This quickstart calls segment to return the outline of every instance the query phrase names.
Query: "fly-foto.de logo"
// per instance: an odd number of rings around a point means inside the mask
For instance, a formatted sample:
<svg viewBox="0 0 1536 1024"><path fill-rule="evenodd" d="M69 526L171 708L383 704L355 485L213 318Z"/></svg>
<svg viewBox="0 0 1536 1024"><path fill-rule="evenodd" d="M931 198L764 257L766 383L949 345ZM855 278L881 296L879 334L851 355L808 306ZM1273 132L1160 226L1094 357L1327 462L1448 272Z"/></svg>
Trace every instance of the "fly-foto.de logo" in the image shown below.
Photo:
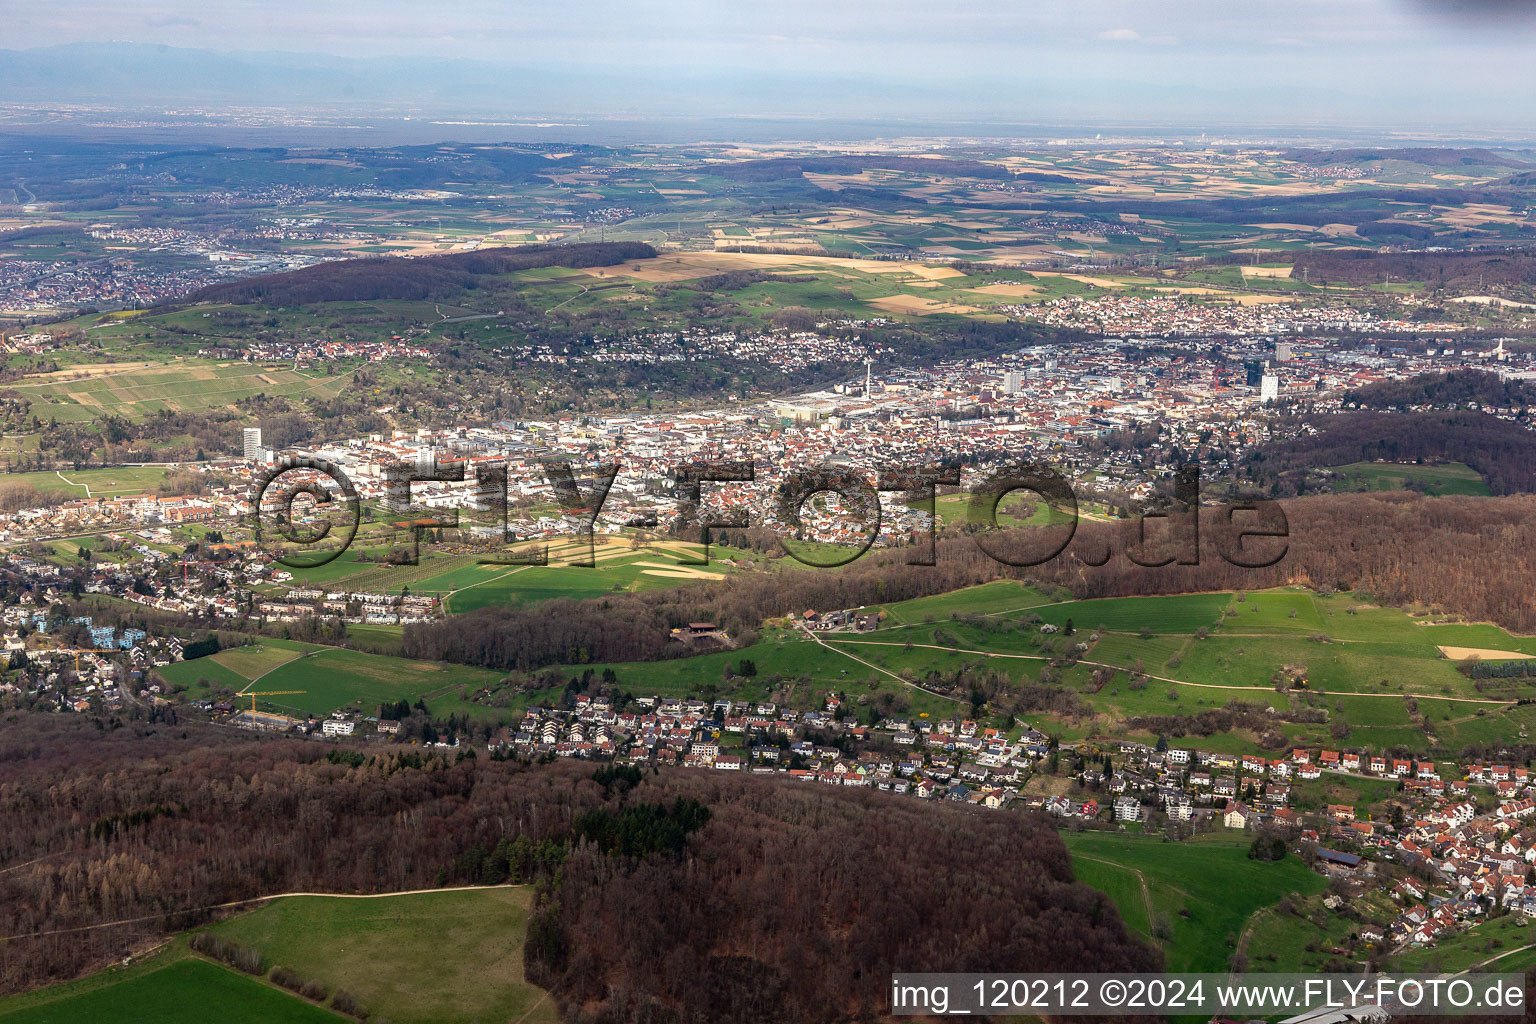
<svg viewBox="0 0 1536 1024"><path fill-rule="evenodd" d="M365 514L378 515L408 544L396 564L416 564L420 540L452 529L477 540L483 564L549 565L551 540L566 540L564 566L593 568L598 533L660 533L699 544L699 555L682 564L708 565L711 538L721 530L769 529L785 555L810 567L833 568L850 564L878 546L908 548L907 565L937 565L938 489L960 487L959 466L893 466L871 475L845 467L825 466L775 472L763 501L720 501L714 490L759 481L757 467L749 461L695 461L678 464L663 481L647 480L671 514L664 524L655 514L601 518L624 469L614 462L579 467L569 460L539 459L536 468L550 507L535 529L513 527L513 482L523 494L528 480L513 476L506 462L481 463L468 472L462 459L390 465L364 496L340 466L320 458L284 457L257 477L251 503L257 542L276 549L277 562L295 568L316 568L341 556L355 541ZM1029 568L1064 556L1094 567L1115 555L1111 531L1079 532L1084 516L1071 482L1052 465L1030 462L992 468L965 488L962 514L953 525L1000 565ZM1173 472L1166 504L1115 520L1125 556L1138 566L1196 565L1210 552L1237 568L1261 568L1277 564L1288 552L1289 524L1281 504L1271 500L1201 507L1199 465L1185 463ZM1039 510L1028 523L1004 521L1003 506L1021 496ZM887 522L893 510L927 512L919 529ZM413 485L460 487L438 491L430 505L413 499Z"/></svg>

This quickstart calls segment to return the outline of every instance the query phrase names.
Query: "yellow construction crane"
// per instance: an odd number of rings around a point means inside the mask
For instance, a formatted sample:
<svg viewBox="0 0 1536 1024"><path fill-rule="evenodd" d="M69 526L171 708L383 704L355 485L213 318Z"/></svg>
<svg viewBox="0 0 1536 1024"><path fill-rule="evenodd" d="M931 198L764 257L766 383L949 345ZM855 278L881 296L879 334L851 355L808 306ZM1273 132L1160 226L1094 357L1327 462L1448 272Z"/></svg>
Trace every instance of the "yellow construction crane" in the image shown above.
<svg viewBox="0 0 1536 1024"><path fill-rule="evenodd" d="M80 655L84 653L123 653L119 648L106 648L104 649L74 649L75 670L78 677L80 669Z"/></svg>
<svg viewBox="0 0 1536 1024"><path fill-rule="evenodd" d="M65 648L59 643L52 646L41 646L38 650L68 652L73 652L76 674L79 675L80 665L80 655L84 653L111 653L118 654L125 653L118 648L93 648L87 649L79 648L73 649ZM39 644L52 643L51 639L39 638Z"/></svg>
<svg viewBox="0 0 1536 1024"><path fill-rule="evenodd" d="M257 692L249 692L240 696L251 696L251 712L253 715L256 711L256 706L255 697L261 696L303 694L308 691L261 691Z"/></svg>

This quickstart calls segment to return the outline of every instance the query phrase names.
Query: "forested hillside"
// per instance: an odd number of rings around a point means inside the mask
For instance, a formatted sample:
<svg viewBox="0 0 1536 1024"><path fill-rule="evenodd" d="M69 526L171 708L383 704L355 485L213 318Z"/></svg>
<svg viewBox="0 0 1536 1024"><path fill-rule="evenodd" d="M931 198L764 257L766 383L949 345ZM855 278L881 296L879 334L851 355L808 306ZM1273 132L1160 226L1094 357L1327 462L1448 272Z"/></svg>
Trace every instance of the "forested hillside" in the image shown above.
<svg viewBox="0 0 1536 1024"><path fill-rule="evenodd" d="M1310 280L1355 285L1373 285L1383 283L1389 274L1393 281L1421 281L1436 289L1479 289L1536 283L1536 253L1527 247L1502 251L1380 252L1368 249L1343 249L1297 253L1294 263L1298 275L1305 269ZM1396 223L1394 227L1402 232L1418 226ZM1381 216L1391 217L1391 210L1381 210Z"/></svg>
<svg viewBox="0 0 1536 1024"><path fill-rule="evenodd" d="M665 772L631 794L630 801L677 794L702 802L716 813L686 857L624 861L584 845L566 861L558 900L548 911L565 946L541 949L530 939L530 979L556 992L567 1020L582 1022L657 1020L806 1024L882 1018L889 1006L890 971L902 964L933 971L1069 971L1091 963L1096 970L1157 970L1159 954L1126 938L1119 917L1101 893L1073 883L1073 868L1050 822L1040 817L853 793L843 787L769 783L718 772Z"/></svg>
<svg viewBox="0 0 1536 1024"><path fill-rule="evenodd" d="M372 892L514 880L542 886L528 941L530 977L553 991L569 1020L852 1021L883 1014L893 970L1067 970L1087 962L1103 970L1156 969L1158 954L1129 938L1105 896L1074 881L1068 855L1048 823L1030 816L712 771L619 774L568 761L539 766L415 750L365 753L217 730L114 722L104 733L89 719L31 717L9 721L0 741L0 935L11 937L0 960L0 991L12 992L80 974L208 918L211 905L284 891Z"/></svg>
<svg viewBox="0 0 1536 1024"><path fill-rule="evenodd" d="M813 156L734 161L700 167L701 172L721 175L729 180L759 182L798 177L803 173L840 174L856 175L866 170L879 169L937 174L982 179L1007 179L1015 176L1010 169L1000 164L961 159L941 159L879 155ZM1072 180L1062 176L1050 176L1055 180L1064 182Z"/></svg>
<svg viewBox="0 0 1536 1024"><path fill-rule="evenodd" d="M320 263L310 268L206 287L186 297L188 302L249 303L261 302L278 307L344 301L444 299L477 287L479 278L548 266L579 268L616 265L630 260L654 257L657 251L643 242L615 242L490 248L470 252L405 259L381 257Z"/></svg>
<svg viewBox="0 0 1536 1024"><path fill-rule="evenodd" d="M1494 494L1509 495L1536 491L1536 433L1517 422L1473 411L1356 412L1314 417L1309 421L1315 432L1305 432L1292 439L1255 449L1241 461L1241 477L1252 485L1275 495L1293 495L1306 488L1304 471L1379 460L1395 463L1459 461L1479 472Z"/></svg>
<svg viewBox="0 0 1536 1024"><path fill-rule="evenodd" d="M1521 379L1503 379L1497 373L1476 371L1453 371L1444 373L1422 374L1406 380L1386 380L1364 386L1348 393L1344 404L1367 409L1392 409L1403 410L1426 405L1450 408L1486 407L1519 409L1536 407L1536 385Z"/></svg>

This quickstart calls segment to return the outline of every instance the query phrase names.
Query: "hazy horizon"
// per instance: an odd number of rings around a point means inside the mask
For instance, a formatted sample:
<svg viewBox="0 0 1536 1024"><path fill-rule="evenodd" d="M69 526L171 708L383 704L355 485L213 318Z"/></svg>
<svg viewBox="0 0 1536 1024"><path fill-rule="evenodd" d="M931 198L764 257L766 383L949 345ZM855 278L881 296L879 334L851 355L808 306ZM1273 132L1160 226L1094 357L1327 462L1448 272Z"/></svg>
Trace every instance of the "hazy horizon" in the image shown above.
<svg viewBox="0 0 1536 1024"><path fill-rule="evenodd" d="M578 15L541 5L472 3L445 10L347 0L325 6L209 0L203 3L163 2L133 9L91 2L19 9L10 15L0 76L10 107L55 104L306 108L458 116L643 118L690 117L881 119L900 121L1155 123L1188 127L1261 123L1375 127L1398 132L1455 130L1536 136L1536 78L1529 57L1536 30L1530 7L1510 0L1297 0L1239 5L1226 0L1174 0L1158 5L1121 0L1072 5L979 3L948 12L908 2L827 5L791 0L745 5L595 3Z"/></svg>

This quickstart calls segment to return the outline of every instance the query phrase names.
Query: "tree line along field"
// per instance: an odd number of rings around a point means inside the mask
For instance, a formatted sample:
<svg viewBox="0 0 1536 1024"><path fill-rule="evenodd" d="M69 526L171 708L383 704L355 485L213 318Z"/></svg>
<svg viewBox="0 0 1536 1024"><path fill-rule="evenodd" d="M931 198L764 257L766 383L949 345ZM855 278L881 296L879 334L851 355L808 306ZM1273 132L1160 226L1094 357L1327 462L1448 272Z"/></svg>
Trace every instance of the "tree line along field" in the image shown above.
<svg viewBox="0 0 1536 1024"><path fill-rule="evenodd" d="M757 643L743 649L669 661L566 666L561 673L612 670L624 690L665 695L718 693L752 700L793 693L798 704L827 691L853 695L859 704L945 717L973 709L966 685L941 695L945 682L994 678L999 683L988 695L993 709L1009 706L1010 695L1042 684L1042 671L1052 667L1048 684L1076 695L1079 710L1021 707L1017 714L1064 739L1129 737L1151 743L1162 733L1172 741L1214 750L1249 752L1261 749L1252 727L1198 732L1198 717L1235 701L1274 710L1264 727L1288 744L1448 751L1515 738L1536 723L1536 689L1536 679L1489 680L1482 690L1457 668L1470 654L1491 662L1536 657L1536 638L1516 636L1492 625L1450 622L1375 605L1364 594L1322 594L1298 587L1244 594L1225 593L1062 601L1019 582L999 581L968 589L879 607L880 626L872 632L832 631L809 640L800 630L771 622ZM755 676L734 671L742 660L752 662Z"/></svg>
<svg viewBox="0 0 1536 1024"><path fill-rule="evenodd" d="M339 990L351 995L371 1016L401 1024L458 1024L494 1020L552 1024L559 1019L552 1001L524 978L522 952L531 893L527 887L502 887L375 897L294 896L277 899L204 928L174 937L163 947L125 967L115 967L74 982L0 1000L0 1024L88 1024L108 1020L139 1024L202 1024L215 1006L218 1020L242 1024L334 1024L355 1018L333 1011L328 1004ZM260 953L261 975L253 976L194 952L188 941L200 931ZM269 974L282 967L319 986L308 999L274 983Z"/></svg>

